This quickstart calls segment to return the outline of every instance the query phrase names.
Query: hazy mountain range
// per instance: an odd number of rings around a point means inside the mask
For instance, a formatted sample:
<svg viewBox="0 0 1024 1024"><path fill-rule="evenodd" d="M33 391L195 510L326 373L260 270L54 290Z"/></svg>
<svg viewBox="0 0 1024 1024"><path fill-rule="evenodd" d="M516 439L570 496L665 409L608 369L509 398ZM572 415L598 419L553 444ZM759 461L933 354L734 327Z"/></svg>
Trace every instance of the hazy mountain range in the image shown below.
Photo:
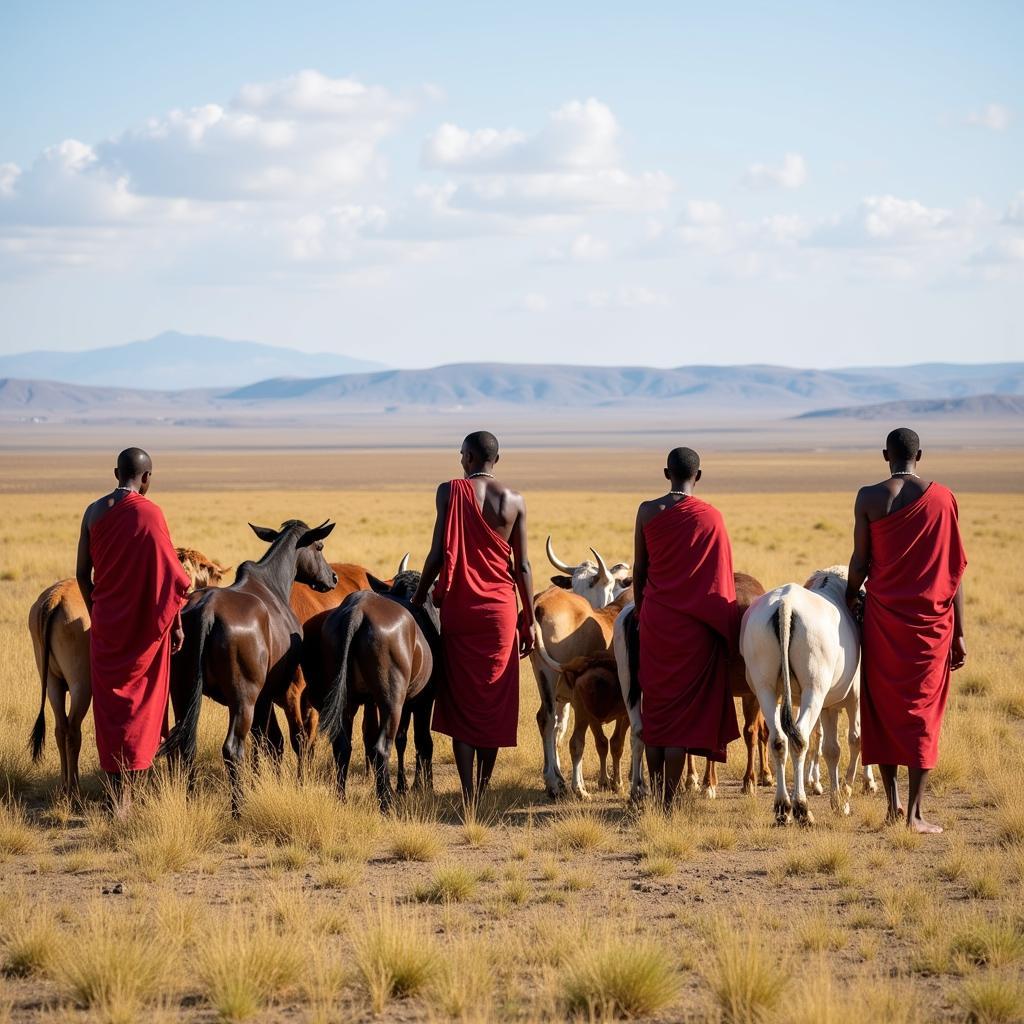
<svg viewBox="0 0 1024 1024"><path fill-rule="evenodd" d="M205 388L232 388L282 375L309 376L333 375L382 369L384 364L332 353L312 353L247 341L232 341L224 338L167 331L152 338L120 345L74 352L36 351L0 356L0 376L102 386L168 389Z"/></svg>
<svg viewBox="0 0 1024 1024"><path fill-rule="evenodd" d="M215 425L242 421L324 419L343 413L444 412L490 408L585 416L588 410L697 419L778 420L809 414L832 417L890 417L899 414L1016 418L1024 409L1024 363L982 364L924 364L915 366L814 370L769 366L686 366L670 368L468 363L421 369L338 373L336 363L355 364L343 356L320 356L246 342L168 334L144 342L76 354L37 353L40 364L54 367L48 375L12 372L11 366L28 366L32 355L0 357L0 413L6 420L57 419L67 422L128 418ZM286 362L288 373L257 379L263 366ZM78 383L84 376L105 386ZM174 387L184 377L191 386ZM133 386L122 386L126 374Z"/></svg>

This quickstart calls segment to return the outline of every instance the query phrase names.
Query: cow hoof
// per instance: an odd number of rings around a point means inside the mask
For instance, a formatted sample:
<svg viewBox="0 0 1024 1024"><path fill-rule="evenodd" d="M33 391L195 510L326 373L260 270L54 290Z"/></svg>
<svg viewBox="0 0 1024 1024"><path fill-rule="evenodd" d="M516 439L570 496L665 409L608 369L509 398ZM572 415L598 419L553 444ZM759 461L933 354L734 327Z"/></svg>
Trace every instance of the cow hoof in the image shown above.
<svg viewBox="0 0 1024 1024"><path fill-rule="evenodd" d="M552 780L547 780L546 785L546 791L549 798L556 800L566 795L567 788L565 781L559 776Z"/></svg>
<svg viewBox="0 0 1024 1024"><path fill-rule="evenodd" d="M793 806L793 812L794 818L800 825L811 826L816 822L806 802L797 801Z"/></svg>
<svg viewBox="0 0 1024 1024"><path fill-rule="evenodd" d="M630 793L630 802L634 805L640 805L645 802L648 797L649 792L645 784L640 786L631 788Z"/></svg>
<svg viewBox="0 0 1024 1024"><path fill-rule="evenodd" d="M606 779L599 779L598 786L599 791L611 791L616 788L609 779L605 778Z"/></svg>
<svg viewBox="0 0 1024 1024"><path fill-rule="evenodd" d="M811 790L814 795L822 795L824 791L822 785L818 780L812 784Z"/></svg>
<svg viewBox="0 0 1024 1024"><path fill-rule="evenodd" d="M760 775L759 786L769 787L774 786L775 782L774 776L770 773L764 772Z"/></svg>
<svg viewBox="0 0 1024 1024"><path fill-rule="evenodd" d="M753 793L756 787L756 783L754 779L750 778L745 778L741 787L741 793L746 795L747 794Z"/></svg>
<svg viewBox="0 0 1024 1024"><path fill-rule="evenodd" d="M702 795L707 799L710 800L716 800L716 788L713 786L708 786L703 789Z"/></svg>
<svg viewBox="0 0 1024 1024"><path fill-rule="evenodd" d="M775 820L777 826L786 826L792 818L792 805L787 801L776 801L774 806Z"/></svg>
<svg viewBox="0 0 1024 1024"><path fill-rule="evenodd" d="M877 794L878 790L877 783L873 780L869 781L865 781L863 785L863 792L867 794Z"/></svg>
<svg viewBox="0 0 1024 1024"><path fill-rule="evenodd" d="M574 794L577 799L584 801L591 801L593 796L583 787L574 790Z"/></svg>
<svg viewBox="0 0 1024 1024"><path fill-rule="evenodd" d="M692 776L687 776L685 780L684 787L686 791L692 791L698 788L698 778L693 774Z"/></svg>

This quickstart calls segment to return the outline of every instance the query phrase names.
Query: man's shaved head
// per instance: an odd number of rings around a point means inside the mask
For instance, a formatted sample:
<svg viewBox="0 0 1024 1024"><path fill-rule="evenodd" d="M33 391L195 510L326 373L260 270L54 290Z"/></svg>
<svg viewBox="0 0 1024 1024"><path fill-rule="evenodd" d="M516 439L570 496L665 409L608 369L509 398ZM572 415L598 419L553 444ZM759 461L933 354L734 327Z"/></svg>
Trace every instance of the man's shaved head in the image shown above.
<svg viewBox="0 0 1024 1024"><path fill-rule="evenodd" d="M890 463L904 464L916 462L921 445L919 435L911 429L906 427L902 427L892 430L886 437L886 449Z"/></svg>
<svg viewBox="0 0 1024 1024"><path fill-rule="evenodd" d="M700 459L698 453L688 447L678 447L669 452L667 459L667 468L673 479L680 481L695 480L700 469Z"/></svg>
<svg viewBox="0 0 1024 1024"><path fill-rule="evenodd" d="M464 446L482 463L492 463L496 461L499 453L498 439L491 433L487 431L477 431L467 435L464 440Z"/></svg>
<svg viewBox="0 0 1024 1024"><path fill-rule="evenodd" d="M134 480L139 480L143 475L152 471L152 462L148 453L141 448L129 447L120 452L117 458L116 473L119 481L123 483Z"/></svg>

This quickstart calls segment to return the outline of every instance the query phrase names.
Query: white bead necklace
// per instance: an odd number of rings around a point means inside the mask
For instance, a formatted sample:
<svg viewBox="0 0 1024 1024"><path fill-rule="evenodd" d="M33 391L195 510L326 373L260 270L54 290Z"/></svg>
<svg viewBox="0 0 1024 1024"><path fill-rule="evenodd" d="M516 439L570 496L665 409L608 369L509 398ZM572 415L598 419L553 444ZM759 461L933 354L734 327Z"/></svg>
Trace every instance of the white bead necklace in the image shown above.
<svg viewBox="0 0 1024 1024"><path fill-rule="evenodd" d="M471 479L483 477L484 478L494 479L494 474L486 472L480 471L468 475L467 479Z"/></svg>

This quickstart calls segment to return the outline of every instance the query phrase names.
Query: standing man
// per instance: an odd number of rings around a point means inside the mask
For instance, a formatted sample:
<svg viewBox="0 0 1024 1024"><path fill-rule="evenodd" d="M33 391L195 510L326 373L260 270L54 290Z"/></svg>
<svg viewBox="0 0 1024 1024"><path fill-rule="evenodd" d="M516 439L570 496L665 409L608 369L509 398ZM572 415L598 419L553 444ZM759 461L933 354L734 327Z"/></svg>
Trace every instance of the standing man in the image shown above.
<svg viewBox="0 0 1024 1024"><path fill-rule="evenodd" d="M958 525L958 508L954 496L944 485L921 478L916 469L922 454L918 435L907 427L890 431L882 454L890 468L890 478L859 490L855 506L854 550L849 567L847 602L856 611L861 588L867 577L867 591L863 611L861 667L862 683L862 762L879 765L888 804L887 821L894 822L904 816L897 785L897 767L904 764L910 773L906 826L914 832L933 834L943 830L922 817L921 802L928 773L937 764L939 735L949 689L950 671L963 667L967 656L963 622L962 578L967 563Z"/></svg>
<svg viewBox="0 0 1024 1024"><path fill-rule="evenodd" d="M730 543L720 511L692 494L701 476L699 455L682 446L670 451L664 473L671 487L663 496L641 503L636 517L633 580L635 608L639 623L639 672L642 730L653 792L661 794L666 809L671 805L682 774L687 753L725 762L727 744L740 736L727 675L728 653L737 645L738 618Z"/></svg>
<svg viewBox="0 0 1024 1024"><path fill-rule="evenodd" d="M436 519L431 547L413 603L423 604L435 579L433 600L440 609L445 678L437 698L432 728L451 737L465 805L470 808L488 786L499 747L516 746L519 702L519 661L533 650L535 633L532 599L533 583L527 552L526 509L524 498L495 479L494 469L499 457L497 439L490 432L480 431L467 435L460 450L464 477L439 485L436 495ZM516 591L523 610L517 614Z"/></svg>
<svg viewBox="0 0 1024 1024"><path fill-rule="evenodd" d="M101 767L108 775L115 800L121 796L125 775L150 768L165 726L169 687L170 655L180 649L183 639L180 612L190 581L180 565L161 509L145 498L151 481L152 465L149 455L139 448L127 448L119 454L115 471L117 488L91 504L84 513L78 549L77 579L91 618L91 671L95 729Z"/></svg>

